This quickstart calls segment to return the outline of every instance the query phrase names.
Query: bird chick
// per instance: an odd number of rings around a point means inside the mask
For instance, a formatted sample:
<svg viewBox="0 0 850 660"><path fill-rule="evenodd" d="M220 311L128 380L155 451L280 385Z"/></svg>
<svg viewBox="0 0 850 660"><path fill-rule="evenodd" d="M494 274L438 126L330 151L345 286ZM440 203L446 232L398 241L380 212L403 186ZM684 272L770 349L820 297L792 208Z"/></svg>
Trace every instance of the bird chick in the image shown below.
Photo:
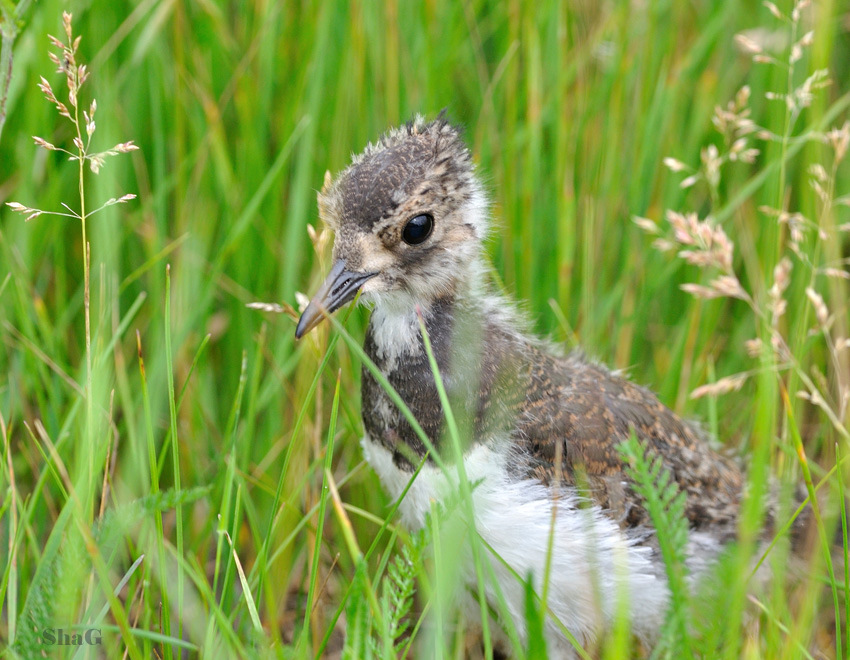
<svg viewBox="0 0 850 660"><path fill-rule="evenodd" d="M459 130L441 117L428 123L420 117L391 131L361 154L319 194L320 215L335 232L332 269L298 322L295 336L299 338L358 293L372 308L364 350L413 413L440 459L451 464L453 455L445 435L445 415L420 328L422 319L463 440L463 465L472 490L475 530L501 559L491 562L510 615L523 636L524 587L514 575L529 576L540 594L552 538L548 588L550 613L545 629L551 657L572 657L574 650L553 619L557 618L581 644L590 644L614 622L618 601L626 594L634 632L650 643L663 621L668 595L664 567L644 504L631 487L618 447L633 434L659 458L685 496L689 526L688 566L694 579L709 566L735 532L743 481L739 466L715 452L699 429L674 414L647 391L577 353L564 356L531 334L512 304L489 286L483 248L489 225L489 204ZM369 370L364 368L362 380L363 450L391 498L400 496L422 460L425 464L399 506L403 522L414 530L423 525L433 501L444 501L457 485L457 478L436 466L434 456Z"/></svg>

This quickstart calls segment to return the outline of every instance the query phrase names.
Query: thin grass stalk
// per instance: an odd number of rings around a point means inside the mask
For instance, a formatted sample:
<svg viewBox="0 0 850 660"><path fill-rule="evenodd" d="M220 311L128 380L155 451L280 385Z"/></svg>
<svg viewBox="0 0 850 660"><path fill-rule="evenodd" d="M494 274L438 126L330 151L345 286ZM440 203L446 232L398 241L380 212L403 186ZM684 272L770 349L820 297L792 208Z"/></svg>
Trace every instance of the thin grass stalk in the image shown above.
<svg viewBox="0 0 850 660"><path fill-rule="evenodd" d="M91 526L87 519L89 515L87 502L80 498L65 465L54 444L38 421L36 427L53 463L55 464L66 491L65 505L62 514L68 513L67 523L73 522L82 539L86 551L99 581L99 585L107 600L109 609L116 620L128 653L133 660L141 660L141 656L133 638L123 605L113 591L108 567L105 562L92 532ZM84 474L81 480L83 486L87 485Z"/></svg>
<svg viewBox="0 0 850 660"><path fill-rule="evenodd" d="M17 33L17 26L12 14L4 3L0 8L0 12L2 20L2 29L0 29L0 138L1 138L7 115L6 107L13 69L13 46Z"/></svg>
<svg viewBox="0 0 850 660"><path fill-rule="evenodd" d="M784 125L781 137L781 147L777 194L776 199L777 208L784 208L786 203L786 184L787 158L790 137L796 117L792 116L792 110L786 103L784 117ZM790 58L787 66L786 93L791 94L794 87L794 77L795 67ZM791 20L790 44L796 44L797 38L798 20ZM777 261L779 257L780 242L776 241L774 247L773 262ZM796 5L800 0L795 0Z"/></svg>
<svg viewBox="0 0 850 660"><path fill-rule="evenodd" d="M308 635L312 634L317 637L317 631L313 630L312 621L312 614L315 606L316 590L319 578L319 569L322 545L324 540L323 535L326 510L329 478L332 467L334 443L339 405L341 374L341 369L337 374L327 435L323 476L323 486L320 496L313 555L305 613L301 637L297 648L304 649ZM313 641L313 648L319 641L316 637Z"/></svg>
<svg viewBox="0 0 850 660"><path fill-rule="evenodd" d="M94 460L95 447L93 402L91 336L90 301L90 249L87 237L87 219L85 205L85 195L84 174L85 160L81 151L79 162L79 178L80 220L82 239L84 278L84 300L86 371L86 420L85 424L86 450L89 459L88 464L87 490L90 494L86 498L93 498ZM75 104L75 122L78 138L82 139L77 116L79 108Z"/></svg>
<svg viewBox="0 0 850 660"><path fill-rule="evenodd" d="M573 647L573 650L584 660L591 660L590 654L583 648L578 640L560 619L550 606L543 602L538 595L537 599L540 605L546 608L547 613L556 626ZM503 558L496 551L483 537L480 541L484 546L502 565L513 577L518 583L522 583L526 580Z"/></svg>
<svg viewBox="0 0 850 660"><path fill-rule="evenodd" d="M431 516L428 520L428 524L431 526L430 535L432 539L432 550L433 570L435 575L439 575L447 570L443 568L444 558L444 554L438 520L435 516ZM445 618L443 598L437 597L428 601L434 603L435 617L435 638L439 641L445 640L444 623ZM438 659L443 657L443 647L438 643L433 646ZM487 647L485 647L485 658L492 659L492 648L489 655L487 653Z"/></svg>
<svg viewBox="0 0 850 660"><path fill-rule="evenodd" d="M197 559L193 557L191 561L184 562L185 571L189 581L195 585L198 595L205 604L206 622L207 627L203 637L196 644L173 636L163 640L162 648L172 648L176 657L180 658L184 655L180 649L189 643L195 651L204 651L196 657L218 657L223 655L223 649L227 649L229 657L249 657L240 646L236 630L230 617L223 613L216 599L218 595L210 593L210 586L205 574L205 569L198 564ZM226 537L231 549L231 553L235 555L235 548L225 529L221 535ZM174 555L174 562L179 564L179 559ZM173 553L174 547L170 546L169 551ZM224 646L228 641L231 646Z"/></svg>
<svg viewBox="0 0 850 660"><path fill-rule="evenodd" d="M212 591L217 594L221 592L219 607L223 608L228 601L228 594L227 589L231 582L234 562L228 558L225 570L220 582L223 547L223 540L228 534L227 530L231 517L231 501L233 497L233 490L236 480L236 433L241 410L242 400L247 379L247 353L243 350L238 388L231 410L226 428L229 444L226 461L227 466L224 479L224 490L218 516L218 540L216 545L215 566ZM237 502L233 509L233 527L230 534L230 538L238 538L236 527L239 520L238 496Z"/></svg>
<svg viewBox="0 0 850 660"><path fill-rule="evenodd" d="M376 550L386 530L408 492L423 468L427 463L427 456L422 459L403 490L391 507L378 531L375 535L372 544L363 556L364 561L368 561ZM336 611L330 620L329 626L325 636L316 652L317 657L321 655L325 650L337 621L343 611L352 589L352 584L349 584L341 599ZM356 540L351 529L344 526L343 530L349 547L356 547ZM354 558L360 559L359 552Z"/></svg>
<svg viewBox="0 0 850 660"><path fill-rule="evenodd" d="M459 432L431 345L422 315L417 309L424 346L435 381L446 421L446 430L452 442L453 457L455 461L462 504L471 526L470 540L478 585L479 604L482 609L482 634L485 644L485 653L492 642L489 626L489 605L486 599L486 592L483 588L484 583L483 574L484 568L488 571L489 585L493 590L496 603L504 614L509 612L499 581L489 560L484 563L479 544L485 545L493 555L499 556L495 551L479 534L475 526L474 505L472 498L472 489L467 477ZM517 654L522 652L514 621L509 616L503 616L503 626ZM519 577L520 585L525 583L525 577Z"/></svg>
<svg viewBox="0 0 850 660"><path fill-rule="evenodd" d="M18 583L17 549L19 541L18 512L18 498L11 452L11 441L2 412L0 412L0 434L3 438L4 462L9 476L8 488L9 496L5 504L9 509L8 549L7 564L3 578L3 583L0 587L0 602L6 600L8 642L11 647L15 641L17 622Z"/></svg>
<svg viewBox="0 0 850 660"><path fill-rule="evenodd" d="M427 449L427 457L437 465L446 477L451 477L448 467L439 454L428 436L406 404L386 377L369 357L361 345L346 331L341 322L331 315L328 319L351 350L375 378L379 384L402 414Z"/></svg>
<svg viewBox="0 0 850 660"><path fill-rule="evenodd" d="M750 595L748 599L765 614L770 622L780 630L795 647L800 656L810 660L814 660L814 658L801 642L796 638L791 630L776 616L774 612L770 609L761 601L754 596Z"/></svg>
<svg viewBox="0 0 850 660"><path fill-rule="evenodd" d="M311 400L321 380L321 376L331 357L339 336L334 336L329 343L328 347L305 395L290 437L283 463L278 479L265 536L256 558L255 567L250 573L258 575L259 583L257 598L261 600L265 581L268 577L269 555L269 547L273 537L273 533L283 497L284 484L295 445L306 416Z"/></svg>
<svg viewBox="0 0 850 660"><path fill-rule="evenodd" d="M771 551L781 537L788 533L794 522L810 503L810 497L807 493L807 497L800 503L795 511L779 530L775 533L774 538L761 555L759 559L755 564L751 571L748 579L752 578L769 555ZM846 461L850 459L850 455L845 455L839 459L836 459L836 464L832 466L813 487L814 493L817 494L823 486L827 485L833 477L837 471L843 468Z"/></svg>
<svg viewBox="0 0 850 660"><path fill-rule="evenodd" d="M158 463L153 428L153 421L145 365L143 357L140 333L137 329L136 337L143 407L144 412L148 457L148 466L152 496L160 493ZM155 537L157 552L157 565L159 569L159 587L163 607L166 612L170 612L170 600L166 567L166 556L164 538L164 531L161 508L156 507L154 511ZM170 617L164 617L162 629L165 636L170 637L171 633ZM171 660L173 656L171 646L165 646L163 649L166 660Z"/></svg>
<svg viewBox="0 0 850 660"><path fill-rule="evenodd" d="M845 649L850 650L850 560L850 553L848 553L848 528L843 471L840 445L836 441L835 446L836 466L836 476L838 487L838 494L842 535L841 542L841 550L843 562L844 592L844 598L845 614L844 623L846 636Z"/></svg>
<svg viewBox="0 0 850 660"><path fill-rule="evenodd" d="M264 631L254 599L246 576L232 539L229 533L225 529L224 534L230 546L233 563L235 564L240 583L254 631L255 634L262 635ZM235 508L238 512L241 495L242 488L240 484L237 488Z"/></svg>
<svg viewBox="0 0 850 660"><path fill-rule="evenodd" d="M20 0L16 5L0 4L0 18L2 18L2 28L0 28L0 140L2 135L7 116L6 106L13 73L13 46L19 33L18 24L23 18L32 3L32 0ZM10 11L13 6L14 10Z"/></svg>
<svg viewBox="0 0 850 660"><path fill-rule="evenodd" d="M166 266L165 285L165 340L167 384L170 419L170 434L174 487L178 497L175 507L176 552L182 558L184 550L182 502L178 496L182 489L181 480L179 445L177 426L172 344L171 339L171 274L170 264ZM178 638L183 638L184 590L184 575L182 564L178 563L177 572L177 598ZM167 612L165 616L170 616L172 612Z"/></svg>
<svg viewBox="0 0 850 660"><path fill-rule="evenodd" d="M343 537L350 554L351 558L358 562L365 557L360 547L350 519L347 514L347 510L352 510L352 508L344 505L339 495L338 486L335 481L331 472L324 470L324 477L327 481L328 487L335 513L342 530ZM309 517L315 516L321 503L317 503L308 513ZM396 535L395 529L388 545L392 544ZM376 517L372 522L381 523L386 522ZM382 572L379 567L378 575ZM364 513L368 519L369 514ZM312 608L315 609L315 603Z"/></svg>
<svg viewBox="0 0 850 660"><path fill-rule="evenodd" d="M217 625L216 630L231 643L231 656L237 658L245 658L249 657L243 641L234 628L232 617L232 613L222 611L217 602L216 594L211 591L209 582L207 581L204 567L200 565L194 556L191 562L184 557L178 556L171 545L170 547L171 557L175 563L181 564L185 573L192 582L204 602L209 604L209 610L212 615L213 620ZM188 643L184 640L173 637L167 638L167 642L179 648ZM163 648L168 649L170 645Z"/></svg>
<svg viewBox="0 0 850 660"><path fill-rule="evenodd" d="M180 649L184 649L197 654L201 649L196 645L185 640L179 639L154 631L132 628L131 630L133 637L149 642L156 643L162 648L166 645L172 645ZM102 630L114 633L120 633L121 629L119 626L102 622L99 626ZM156 657L155 655L150 657Z"/></svg>
<svg viewBox="0 0 850 660"><path fill-rule="evenodd" d="M838 592L831 552L831 545L815 492L807 457L801 436L795 420L793 409L786 389L782 386L781 393L789 423L789 428L796 451L811 505L829 576L830 586L834 607L835 620L837 628L835 637L836 653L836 658L842 658L842 648L841 621Z"/></svg>
<svg viewBox="0 0 850 660"><path fill-rule="evenodd" d="M400 660L406 660L413 647L413 643L417 638L418 633L430 612L432 600L429 600L424 606L420 615L409 636L409 638L400 655ZM459 654L455 654L455 658L459 656Z"/></svg>
<svg viewBox="0 0 850 660"><path fill-rule="evenodd" d="M547 547L540 599L543 604L544 610L548 609L548 598L550 586L552 565L559 498L560 500L561 480L560 473L552 487L552 512L550 517L549 530L547 541ZM558 466L562 465L563 455L563 443L556 443L553 465Z"/></svg>
<svg viewBox="0 0 850 660"><path fill-rule="evenodd" d="M442 380L437 362L435 358L422 314L417 310L421 335L435 381L446 424L446 431L451 441L458 478L461 499L470 525L470 539L476 575L485 657L491 659L493 652L492 640L489 622L489 613L483 569L477 530L475 526L475 514L471 488L467 477L457 424Z"/></svg>

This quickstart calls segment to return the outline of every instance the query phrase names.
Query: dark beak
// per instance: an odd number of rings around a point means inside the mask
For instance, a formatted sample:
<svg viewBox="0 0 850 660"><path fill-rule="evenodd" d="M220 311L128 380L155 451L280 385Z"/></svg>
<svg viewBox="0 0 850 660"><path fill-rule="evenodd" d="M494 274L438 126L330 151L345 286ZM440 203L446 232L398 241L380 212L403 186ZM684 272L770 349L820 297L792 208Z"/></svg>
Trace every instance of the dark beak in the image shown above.
<svg viewBox="0 0 850 660"><path fill-rule="evenodd" d="M368 280L378 273L365 273L349 271L342 260L337 260L324 281L301 316L295 331L296 340L300 338L319 324L325 316L332 313L354 298L361 287Z"/></svg>

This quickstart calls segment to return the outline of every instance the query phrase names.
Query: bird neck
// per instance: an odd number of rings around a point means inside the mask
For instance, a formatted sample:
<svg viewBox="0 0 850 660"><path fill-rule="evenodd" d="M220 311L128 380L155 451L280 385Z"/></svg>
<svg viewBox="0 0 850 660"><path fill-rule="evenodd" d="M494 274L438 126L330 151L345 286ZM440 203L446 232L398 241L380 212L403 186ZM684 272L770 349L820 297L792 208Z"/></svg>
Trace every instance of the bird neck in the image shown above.
<svg viewBox="0 0 850 660"><path fill-rule="evenodd" d="M391 376L399 371L410 372L412 362L421 362L429 364L422 333L423 324L434 355L440 365L447 356L456 314L459 303L454 295L447 295L440 298L418 303L396 304L389 303L378 305L373 310L367 331L366 352L384 375Z"/></svg>
<svg viewBox="0 0 850 660"><path fill-rule="evenodd" d="M453 292L434 299L417 301L403 296L376 301L367 332L364 349L383 376L406 404L433 446L440 452L445 417L422 333L423 324L442 380L456 416L473 424L478 411L477 381L484 349L485 310L472 287L478 285L477 280L467 281L465 288L456 287ZM375 442L379 442L393 452L393 459L399 467L409 468L415 466L428 450L428 446L416 432L369 369L364 365L362 377L363 420L366 433Z"/></svg>
<svg viewBox="0 0 850 660"><path fill-rule="evenodd" d="M423 322L434 353L440 358L449 347L455 318L460 312L464 319L483 319L488 302L492 299L486 295L486 286L484 282L484 267L479 256L468 262L451 284L432 297L423 297L406 291L380 294L373 299L374 306L369 325L368 333L374 355L370 355L384 374L393 373L403 361L409 369L409 359L427 357L421 331Z"/></svg>

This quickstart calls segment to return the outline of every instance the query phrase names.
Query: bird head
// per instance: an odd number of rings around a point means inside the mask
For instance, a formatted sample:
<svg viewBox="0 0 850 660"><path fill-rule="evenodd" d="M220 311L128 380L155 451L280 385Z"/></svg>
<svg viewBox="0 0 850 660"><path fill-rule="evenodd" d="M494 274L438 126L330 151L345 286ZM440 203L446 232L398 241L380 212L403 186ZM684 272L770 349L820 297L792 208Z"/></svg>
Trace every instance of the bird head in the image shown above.
<svg viewBox="0 0 850 660"><path fill-rule="evenodd" d="M428 308L430 301L452 294L478 260L487 227L487 201L474 170L472 159L458 129L442 116L428 123L420 117L387 133L374 145L370 145L333 181L328 176L318 199L320 216L335 233L332 268L299 320L295 337L300 338L318 324L326 314L332 313L362 292L362 299L376 303Z"/></svg>

